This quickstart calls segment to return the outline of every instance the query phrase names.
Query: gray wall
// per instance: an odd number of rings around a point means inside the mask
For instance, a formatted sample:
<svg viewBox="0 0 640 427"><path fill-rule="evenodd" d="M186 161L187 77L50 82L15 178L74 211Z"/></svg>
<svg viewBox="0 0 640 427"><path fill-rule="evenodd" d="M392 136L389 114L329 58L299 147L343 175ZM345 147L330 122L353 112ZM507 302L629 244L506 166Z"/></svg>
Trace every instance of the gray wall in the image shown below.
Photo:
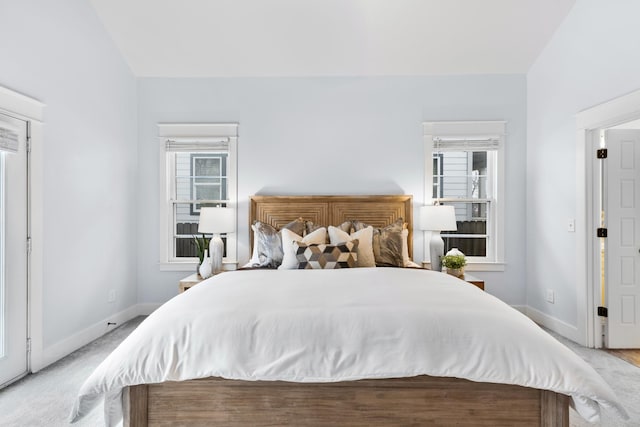
<svg viewBox="0 0 640 427"><path fill-rule="evenodd" d="M576 130L575 113L640 88L640 57L638 53L640 1L625 1L578 0L569 14L527 75L527 227L526 236L527 258L527 305L577 327L577 300L575 274L577 250L584 250L576 247L575 233L567 233L567 219L576 216ZM555 290L555 305L545 302L546 288Z"/></svg>
<svg viewBox="0 0 640 427"><path fill-rule="evenodd" d="M137 145L136 140L136 81L102 26L89 2L82 0L55 2L44 0L2 0L0 11L0 85L33 97L45 103L44 152L44 258L43 328L45 349L136 303L136 226L135 222ZM107 303L108 289L116 289L116 303Z"/></svg>
<svg viewBox="0 0 640 427"><path fill-rule="evenodd" d="M526 83L524 75L490 75L478 76L335 78L140 79L138 83L139 153L138 256L138 300L143 303L163 302L177 293L177 281L189 272L159 272L159 220L157 212L159 204L159 143L156 123L165 122L239 122L238 164L239 228L238 243L240 263L248 261L248 197L254 194L413 194L415 207L423 205L424 158L422 122L432 120L508 120L506 155L506 271L502 273L481 273L487 280L487 289L509 303L521 305L525 302L524 272L525 184ZM419 231L415 233L415 260L422 261L423 235Z"/></svg>

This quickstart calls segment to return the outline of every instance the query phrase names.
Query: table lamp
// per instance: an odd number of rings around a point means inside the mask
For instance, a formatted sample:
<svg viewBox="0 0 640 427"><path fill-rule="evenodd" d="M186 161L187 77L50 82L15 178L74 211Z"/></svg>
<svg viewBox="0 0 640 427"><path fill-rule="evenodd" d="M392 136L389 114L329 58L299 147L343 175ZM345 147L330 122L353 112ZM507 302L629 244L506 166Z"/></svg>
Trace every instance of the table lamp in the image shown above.
<svg viewBox="0 0 640 427"><path fill-rule="evenodd" d="M200 211L200 217L198 229L198 233L213 234L210 241L209 252L211 257L212 269L213 275L222 271L222 263L224 247L223 242L219 235L222 233L227 233L235 231L235 216L234 209L225 207L202 207Z"/></svg>
<svg viewBox="0 0 640 427"><path fill-rule="evenodd" d="M430 253L431 269L437 271L442 271L441 257L444 255L444 242L439 231L456 231L457 227L454 206L446 205L428 205L420 207L420 229L424 231L432 231L430 243Z"/></svg>

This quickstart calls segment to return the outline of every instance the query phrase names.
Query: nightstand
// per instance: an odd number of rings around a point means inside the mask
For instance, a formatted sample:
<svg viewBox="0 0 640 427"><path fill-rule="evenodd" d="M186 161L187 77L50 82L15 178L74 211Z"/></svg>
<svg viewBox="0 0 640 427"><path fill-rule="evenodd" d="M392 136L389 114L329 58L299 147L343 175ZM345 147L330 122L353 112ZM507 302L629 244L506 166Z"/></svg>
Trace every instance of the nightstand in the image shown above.
<svg viewBox="0 0 640 427"><path fill-rule="evenodd" d="M469 274L465 274L461 279L476 286L484 291L484 284L485 286L484 280L473 276Z"/></svg>
<svg viewBox="0 0 640 427"><path fill-rule="evenodd" d="M460 278L460 279L472 284L484 291L484 285L485 287L484 279L481 279L476 277L469 274L465 274L464 276ZM428 268L429 264L425 262L422 263L422 268L427 269L431 269L429 268ZM443 272L443 274L448 274L445 272Z"/></svg>
<svg viewBox="0 0 640 427"><path fill-rule="evenodd" d="M193 274L180 280L179 285L179 292L182 293L192 287L205 280L196 273Z"/></svg>

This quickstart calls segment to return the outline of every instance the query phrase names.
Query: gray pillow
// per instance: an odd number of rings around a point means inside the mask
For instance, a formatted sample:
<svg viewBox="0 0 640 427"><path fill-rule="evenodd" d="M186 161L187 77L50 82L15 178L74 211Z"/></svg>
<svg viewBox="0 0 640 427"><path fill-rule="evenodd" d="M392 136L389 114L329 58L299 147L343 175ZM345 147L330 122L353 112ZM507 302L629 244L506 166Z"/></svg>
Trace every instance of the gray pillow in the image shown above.
<svg viewBox="0 0 640 427"><path fill-rule="evenodd" d="M282 262L283 254L281 233L274 227L269 224L258 221L254 221L252 228L254 231L254 245L256 245L259 263L251 265L254 267L277 268ZM281 227L286 228L299 235L303 235L305 228L305 224L301 217Z"/></svg>
<svg viewBox="0 0 640 427"><path fill-rule="evenodd" d="M335 227L349 234L350 234L357 230L354 229L354 221L348 220L341 224L336 226Z"/></svg>
<svg viewBox="0 0 640 427"><path fill-rule="evenodd" d="M311 221L307 220L306 222L305 220L305 235L309 234L319 229L325 227L322 225L315 224Z"/></svg>
<svg viewBox="0 0 640 427"><path fill-rule="evenodd" d="M341 224L334 226L349 234L354 233L353 222L351 221L346 221ZM315 224L311 221L305 221L306 234L309 234L318 229L326 226Z"/></svg>
<svg viewBox="0 0 640 427"><path fill-rule="evenodd" d="M385 266L404 267L404 261L402 252L403 242L402 231L404 227L404 223L403 218L398 218L395 222L383 228L378 228L374 227L373 238L373 248L375 260L377 266ZM370 225L357 220L352 222L355 231L362 230Z"/></svg>

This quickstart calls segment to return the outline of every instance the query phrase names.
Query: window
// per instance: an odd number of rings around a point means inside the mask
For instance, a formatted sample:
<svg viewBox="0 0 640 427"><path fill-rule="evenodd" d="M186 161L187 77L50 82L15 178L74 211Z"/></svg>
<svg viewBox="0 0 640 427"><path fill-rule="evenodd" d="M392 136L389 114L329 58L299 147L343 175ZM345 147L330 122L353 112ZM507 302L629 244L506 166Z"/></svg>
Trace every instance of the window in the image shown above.
<svg viewBox="0 0 640 427"><path fill-rule="evenodd" d="M201 207L214 206L237 207L236 172L237 124L159 124L161 160L161 202L160 217L161 228L160 239L161 269L166 270L194 270L197 261L196 248L192 240L197 233ZM228 264L227 268L233 269L236 261L237 232L221 235L225 246L223 263Z"/></svg>
<svg viewBox="0 0 640 427"><path fill-rule="evenodd" d="M457 231L441 232L442 237L445 242L445 252L454 247L466 254L470 263L503 263L503 205L502 201L503 181L502 174L504 129L505 122L424 122L425 150L425 180L430 190L425 196L427 203L432 202L454 206L456 211Z"/></svg>
<svg viewBox="0 0 640 427"><path fill-rule="evenodd" d="M191 191L190 198L193 200L227 200L227 187L226 183L227 177L227 169L228 153L224 152L220 153L189 153L191 166L189 179L191 183ZM191 215L198 215L203 204L191 204Z"/></svg>

